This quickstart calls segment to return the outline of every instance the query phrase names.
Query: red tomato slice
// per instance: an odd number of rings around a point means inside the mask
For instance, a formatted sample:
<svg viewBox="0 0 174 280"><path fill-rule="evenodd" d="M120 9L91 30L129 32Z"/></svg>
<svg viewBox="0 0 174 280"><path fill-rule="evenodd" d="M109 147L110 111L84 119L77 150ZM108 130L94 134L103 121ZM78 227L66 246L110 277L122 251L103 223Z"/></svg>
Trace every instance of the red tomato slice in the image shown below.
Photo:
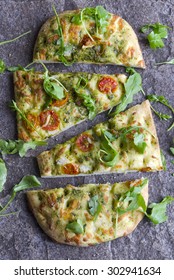
<svg viewBox="0 0 174 280"><path fill-rule="evenodd" d="M69 163L70 164L65 164L63 167L63 172L66 174L73 174L71 175L75 174L79 174L79 166L77 164Z"/></svg>
<svg viewBox="0 0 174 280"><path fill-rule="evenodd" d="M118 86L117 80L116 82L113 78L109 77L103 77L98 83L98 87L101 92L104 93L115 92Z"/></svg>
<svg viewBox="0 0 174 280"><path fill-rule="evenodd" d="M41 112L40 117L40 126L41 126L43 130L53 131L53 130L57 129L57 126L58 128L60 122L57 114L52 110L49 110Z"/></svg>
<svg viewBox="0 0 174 280"><path fill-rule="evenodd" d="M86 133L81 134L78 138L77 137L76 144L80 150L84 152L88 152L88 151L92 150L93 146L93 137L90 135Z"/></svg>

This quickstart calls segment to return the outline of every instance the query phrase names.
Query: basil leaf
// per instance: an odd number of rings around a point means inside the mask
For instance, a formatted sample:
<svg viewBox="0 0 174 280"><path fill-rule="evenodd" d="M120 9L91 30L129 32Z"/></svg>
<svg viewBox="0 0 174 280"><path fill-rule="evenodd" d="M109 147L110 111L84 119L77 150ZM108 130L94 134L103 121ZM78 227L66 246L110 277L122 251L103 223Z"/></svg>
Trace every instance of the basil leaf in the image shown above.
<svg viewBox="0 0 174 280"><path fill-rule="evenodd" d="M38 146L42 146L48 144L44 141L33 141L25 142L21 140L6 140L0 139L0 152L3 154L12 154L19 153L20 157L26 156L25 155L29 149L34 149Z"/></svg>
<svg viewBox="0 0 174 280"><path fill-rule="evenodd" d="M0 192L4 191L3 190L4 185L6 181L7 175L7 169L4 161L0 158Z"/></svg>
<svg viewBox="0 0 174 280"><path fill-rule="evenodd" d="M140 74L134 70L130 68L127 68L127 71L131 72L131 74L128 78L125 84L124 85L125 93L123 96L119 105L117 105L116 109L112 114L111 112L111 116L114 116L121 112L125 110L128 104L130 104L133 100L133 96L140 91L142 91L142 79Z"/></svg>
<svg viewBox="0 0 174 280"><path fill-rule="evenodd" d="M26 35L32 32L30 31L26 31L28 32L23 33L20 35L12 39L0 42L0 46L6 44L13 42Z"/></svg>
<svg viewBox="0 0 174 280"><path fill-rule="evenodd" d="M28 189L28 188L37 187L41 185L37 178L35 176L31 175L28 175L23 177L19 184L15 185L12 190L10 199L9 200L6 204L5 206L1 207L0 212L1 213L5 211L14 199L16 196L17 192L21 192L20 191Z"/></svg>
<svg viewBox="0 0 174 280"><path fill-rule="evenodd" d="M1 58L0 61L0 74L4 73L6 69L6 66L3 60Z"/></svg>
<svg viewBox="0 0 174 280"><path fill-rule="evenodd" d="M70 222L70 223L66 225L66 230L71 231L77 234L81 234L84 233L84 227L82 221L79 219L76 220L78 221Z"/></svg>
<svg viewBox="0 0 174 280"><path fill-rule="evenodd" d="M153 203L149 205L146 213L145 213L148 218L155 224L159 224L165 222L167 219L166 213L166 209L167 205L174 201L174 198L170 196L166 196L160 203Z"/></svg>
<svg viewBox="0 0 174 280"><path fill-rule="evenodd" d="M102 134L100 138L100 147L99 156L100 161L106 165L107 166L112 167L116 165L119 160L119 154L112 145L110 141L107 136L107 132L106 134L105 131L102 131Z"/></svg>
<svg viewBox="0 0 174 280"><path fill-rule="evenodd" d="M96 196L91 197L89 201L88 202L88 210L91 215L97 217L101 210L101 205L98 200L99 199L98 195L94 195Z"/></svg>

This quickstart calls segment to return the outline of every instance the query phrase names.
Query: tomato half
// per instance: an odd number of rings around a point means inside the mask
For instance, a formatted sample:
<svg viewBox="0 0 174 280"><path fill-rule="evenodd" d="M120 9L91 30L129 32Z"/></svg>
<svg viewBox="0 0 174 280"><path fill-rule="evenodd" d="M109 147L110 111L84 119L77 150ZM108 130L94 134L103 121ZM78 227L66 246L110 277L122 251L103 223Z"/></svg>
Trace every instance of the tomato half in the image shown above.
<svg viewBox="0 0 174 280"><path fill-rule="evenodd" d="M52 110L49 110L41 112L40 117L40 126L41 126L43 130L53 131L54 130L58 127L60 122L57 114Z"/></svg>
<svg viewBox="0 0 174 280"><path fill-rule="evenodd" d="M52 106L59 107L60 107L66 104L68 100L68 94L66 94L65 98L61 99L62 100L57 100L53 101Z"/></svg>
<svg viewBox="0 0 174 280"><path fill-rule="evenodd" d="M77 137L76 144L80 150L84 152L88 152L88 151L92 150L93 146L93 137L90 135L86 133L81 134L78 138Z"/></svg>
<svg viewBox="0 0 174 280"><path fill-rule="evenodd" d="M69 175L73 174L71 175L75 174L79 174L79 166L77 164L69 163L67 165L66 163L63 167L63 172L66 174L71 174Z"/></svg>
<svg viewBox="0 0 174 280"><path fill-rule="evenodd" d="M109 77L103 77L98 83L98 87L101 92L104 93L115 92L118 86L117 80L116 82L113 78Z"/></svg>

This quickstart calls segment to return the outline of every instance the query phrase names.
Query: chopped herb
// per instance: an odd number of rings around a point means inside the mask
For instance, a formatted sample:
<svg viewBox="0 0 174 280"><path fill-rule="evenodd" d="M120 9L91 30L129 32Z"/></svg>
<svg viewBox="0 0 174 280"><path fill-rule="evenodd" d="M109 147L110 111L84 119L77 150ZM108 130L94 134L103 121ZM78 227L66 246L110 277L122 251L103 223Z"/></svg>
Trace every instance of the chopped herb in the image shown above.
<svg viewBox="0 0 174 280"><path fill-rule="evenodd" d="M66 230L71 231L77 234L81 234L84 233L84 227L82 221L80 219L76 219L78 220L76 221L71 222L66 225Z"/></svg>
<svg viewBox="0 0 174 280"><path fill-rule="evenodd" d="M36 187L40 186L41 185L37 178L35 176L31 175L26 175L28 176L24 176L20 182L18 183L20 184L15 185L12 190L10 199L9 200L6 204L6 205L2 207L1 205L0 210L0 217L2 212L3 213L8 207L14 199L15 198L17 193L23 190L25 190L29 188Z"/></svg>
<svg viewBox="0 0 174 280"><path fill-rule="evenodd" d="M44 141L33 141L25 142L21 140L11 140L5 141L7 140L0 139L0 152L3 154L12 154L19 153L20 157L26 156L25 155L29 149L34 149L38 146L42 146L48 144Z"/></svg>
<svg viewBox="0 0 174 280"><path fill-rule="evenodd" d="M133 69L131 68L127 68L127 72L131 73L127 80L125 84L124 85L125 93L122 98L120 104L117 106L115 111L111 113L111 116L114 116L121 112L125 110L128 104L130 104L133 100L133 96L140 91L144 92L142 88L142 79L140 74Z"/></svg>
<svg viewBox="0 0 174 280"><path fill-rule="evenodd" d="M166 39L168 36L168 31L166 30L171 28L165 25L160 24L162 23L156 23L154 24L149 24L145 25L141 28L141 32L144 33L150 32L147 37L148 40L151 48L154 49L158 48L162 48L164 47L164 43L162 39ZM151 32L149 31L152 30Z"/></svg>
<svg viewBox="0 0 174 280"><path fill-rule="evenodd" d="M0 42L0 46L6 44L13 42L28 34L32 32L30 31L26 31L28 32L23 33L20 35L12 39Z"/></svg>
<svg viewBox="0 0 174 280"><path fill-rule="evenodd" d="M0 74L4 73L5 69L6 71L6 66L3 60L1 58L0 60Z"/></svg>
<svg viewBox="0 0 174 280"><path fill-rule="evenodd" d="M0 192L4 191L3 190L4 185L6 181L7 175L7 169L4 161L0 158Z"/></svg>
<svg viewBox="0 0 174 280"><path fill-rule="evenodd" d="M171 59L171 60L158 63L156 63L156 65L169 64L174 64L174 59Z"/></svg>

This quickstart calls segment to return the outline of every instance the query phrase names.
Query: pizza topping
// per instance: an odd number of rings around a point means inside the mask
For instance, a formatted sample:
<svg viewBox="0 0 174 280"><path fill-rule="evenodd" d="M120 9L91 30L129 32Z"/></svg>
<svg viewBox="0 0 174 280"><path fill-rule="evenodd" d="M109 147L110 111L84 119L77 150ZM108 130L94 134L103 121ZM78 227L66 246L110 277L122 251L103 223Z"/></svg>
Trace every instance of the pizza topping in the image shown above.
<svg viewBox="0 0 174 280"><path fill-rule="evenodd" d="M80 150L84 152L88 152L92 150L94 145L93 142L93 137L90 135L86 133L81 134L78 138L77 137L76 144Z"/></svg>
<svg viewBox="0 0 174 280"><path fill-rule="evenodd" d="M24 119L25 126L27 129L28 130L33 131L34 129L35 131L39 124L39 119L37 115L29 113L29 114L26 115L26 117L28 121L27 123ZM32 124L32 128L30 124L30 122Z"/></svg>
<svg viewBox="0 0 174 280"><path fill-rule="evenodd" d="M69 97L67 93L66 93L64 98L60 100L56 100L52 102L52 106L59 107L64 106L67 102Z"/></svg>
<svg viewBox="0 0 174 280"><path fill-rule="evenodd" d="M67 174L73 175L74 173L74 175L79 174L79 166L77 164L69 163L67 165L66 163L63 167L63 171L66 175Z"/></svg>
<svg viewBox="0 0 174 280"><path fill-rule="evenodd" d="M99 90L103 93L107 93L106 94L108 93L115 92L118 86L118 85L117 81L110 77L104 77L98 82L98 86Z"/></svg>
<svg viewBox="0 0 174 280"><path fill-rule="evenodd" d="M85 48L94 46L94 41L92 40L91 39L88 34L85 34L80 43L82 46L82 48Z"/></svg>
<svg viewBox="0 0 174 280"><path fill-rule="evenodd" d="M66 225L66 230L69 231L73 232L77 234L83 234L84 232L84 227L82 221L80 219L76 219L78 220L76 221L71 222Z"/></svg>
<svg viewBox="0 0 174 280"><path fill-rule="evenodd" d="M89 213L93 216L95 216L96 219L97 217L100 212L102 208L101 204L99 203L99 199L98 195L94 195L96 196L92 196L90 200L88 202L88 209Z"/></svg>
<svg viewBox="0 0 174 280"><path fill-rule="evenodd" d="M49 110L41 112L40 117L40 124L42 128L42 129L50 131L54 130L58 128L60 122L57 114L52 110Z"/></svg>

